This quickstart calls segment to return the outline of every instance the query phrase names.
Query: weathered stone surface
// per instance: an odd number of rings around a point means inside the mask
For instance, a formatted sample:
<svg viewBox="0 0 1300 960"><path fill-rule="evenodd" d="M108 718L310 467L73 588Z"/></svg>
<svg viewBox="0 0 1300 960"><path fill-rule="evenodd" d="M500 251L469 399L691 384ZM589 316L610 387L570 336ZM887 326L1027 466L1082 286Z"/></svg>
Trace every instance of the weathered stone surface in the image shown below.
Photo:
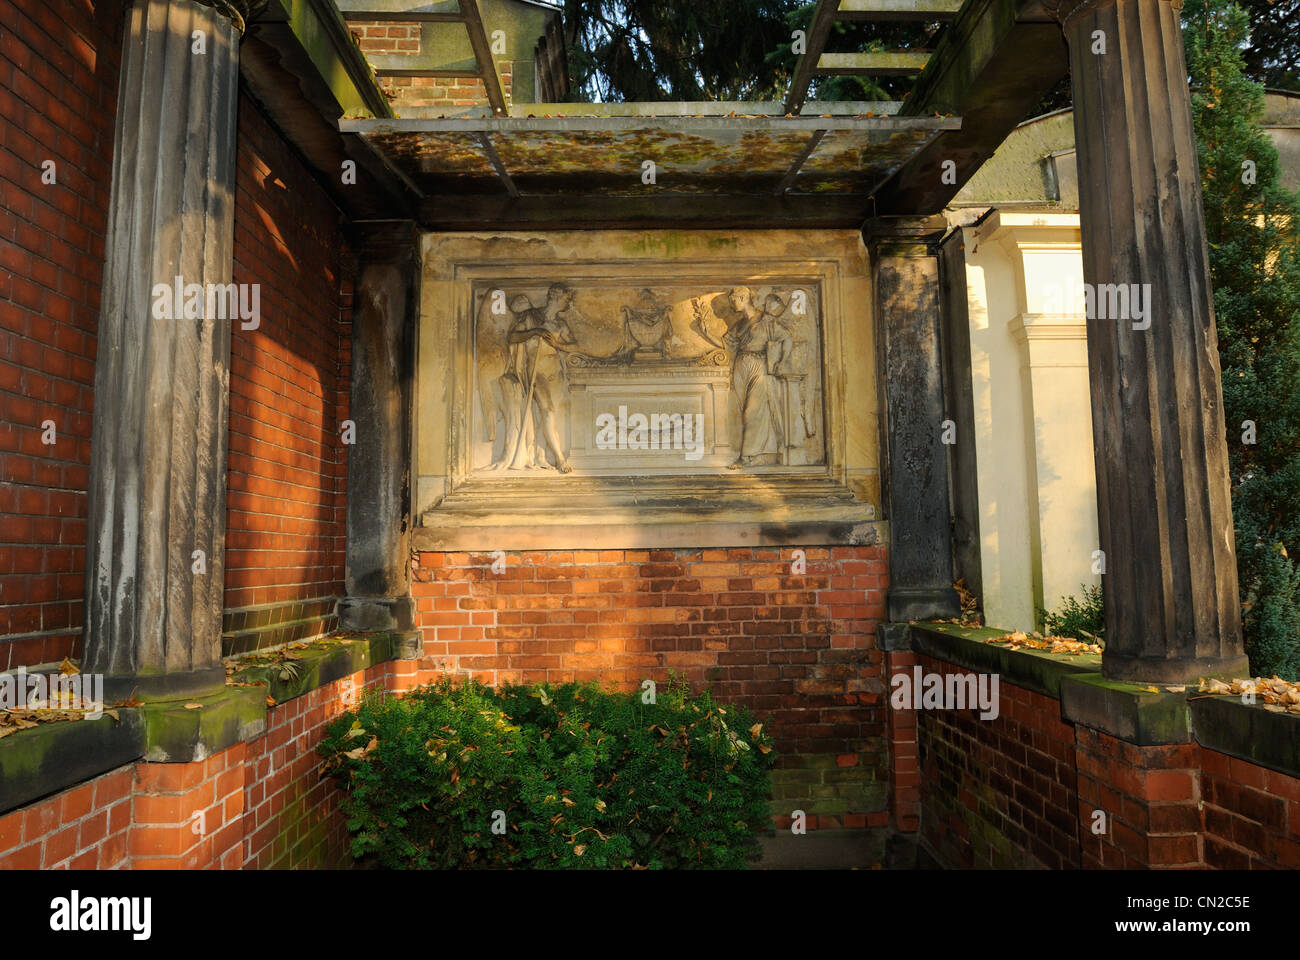
<svg viewBox="0 0 1300 960"><path fill-rule="evenodd" d="M1062 3L1060 10L1072 63L1085 281L1099 293L1087 323L1101 545L1104 552L1107 642L1102 672L1110 678L1173 683L1208 674L1244 671L1221 384L1198 169L1178 11L1168 0ZM1145 318L1109 293L1118 284L1145 295ZM1093 53L1098 36L1104 38L1105 53Z"/></svg>
<svg viewBox="0 0 1300 960"><path fill-rule="evenodd" d="M1271 712L1264 707L1262 700L1254 705L1243 704L1238 697L1198 697L1189 700L1192 728L1196 741L1207 748L1267 767L1291 777L1300 777L1300 719L1293 714Z"/></svg>
<svg viewBox="0 0 1300 960"><path fill-rule="evenodd" d="M1068 71L1068 61L1058 29L1044 21L1036 0L970 0L941 37L922 76L900 111L900 115L923 116L952 113L962 117L961 129L944 131L903 163L873 197L875 215L911 215L936 213L945 205Z"/></svg>
<svg viewBox="0 0 1300 960"><path fill-rule="evenodd" d="M145 729L144 760L152 762L189 762L206 759L237 743L255 738L265 731L268 708L265 687L223 687L219 691L182 704L178 701L151 703L141 709Z"/></svg>
<svg viewBox="0 0 1300 960"><path fill-rule="evenodd" d="M1082 674L1065 678L1060 687L1062 714L1065 719L1141 746L1186 743L1192 739L1187 694L1151 690L1107 680L1096 674Z"/></svg>
<svg viewBox="0 0 1300 960"><path fill-rule="evenodd" d="M961 579L968 590L982 599L982 567L979 504L976 419L972 386L972 368L964 232L956 229L939 244L939 259L942 308L940 338L945 408L953 423L954 443L946 445L952 493L951 498L954 576Z"/></svg>
<svg viewBox="0 0 1300 960"><path fill-rule="evenodd" d="M886 515L890 524L888 616L891 621L953 617L961 611L953 583L947 452L942 440L946 416L940 358L940 290L938 257L924 232L907 239L906 233L933 229L928 223L873 226L872 254L875 280L876 322L881 340L886 403Z"/></svg>
<svg viewBox="0 0 1300 960"><path fill-rule="evenodd" d="M876 648L883 651L911 651L911 639L909 625L904 622L887 622L878 624L876 630Z"/></svg>
<svg viewBox="0 0 1300 960"><path fill-rule="evenodd" d="M128 17L120 83L96 375L89 499L86 607L86 672L104 673L106 696L188 695L223 683L220 648L224 563L225 486L231 310L214 308L206 292L231 281L233 243L235 122L238 78L237 31L226 16L190 0L137 0ZM200 284L205 293L202 314L159 319L154 285ZM204 34L205 52L194 52L194 31Z"/></svg>
<svg viewBox="0 0 1300 960"><path fill-rule="evenodd" d="M410 450L414 328L418 299L418 250L416 237L409 224L399 224L361 238L362 263L356 285L356 303L354 311L350 418L356 431L348 460L346 598L339 603L340 627L352 630L410 629L415 611L410 596Z"/></svg>
<svg viewBox="0 0 1300 960"><path fill-rule="evenodd" d="M119 709L116 717L106 715L99 718L47 723L9 735L0 741L0 814L17 808L140 758L144 751L145 731L141 711L136 709Z"/></svg>
<svg viewBox="0 0 1300 960"><path fill-rule="evenodd" d="M890 833L883 829L831 829L811 831L797 836L788 830L766 832L758 836L762 852L758 866L762 869L787 870L810 869L842 869L846 870L879 868L886 860Z"/></svg>
<svg viewBox="0 0 1300 960"><path fill-rule="evenodd" d="M1051 654L1047 652L1012 648L1006 645L986 642L1006 634L1002 629L939 623L918 623L910 625L910 650L980 673L996 674L1008 683L1056 699L1060 698L1064 679L1079 676L1096 676L1099 668L1099 658L1095 655Z"/></svg>

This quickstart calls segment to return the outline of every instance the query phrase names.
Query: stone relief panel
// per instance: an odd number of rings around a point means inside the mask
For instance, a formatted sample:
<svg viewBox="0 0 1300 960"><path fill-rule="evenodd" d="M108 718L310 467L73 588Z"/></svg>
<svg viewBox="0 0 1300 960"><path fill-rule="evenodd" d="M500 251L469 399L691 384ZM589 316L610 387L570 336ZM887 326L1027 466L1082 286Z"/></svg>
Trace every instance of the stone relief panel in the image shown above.
<svg viewBox="0 0 1300 960"><path fill-rule="evenodd" d="M491 477L779 473L826 465L821 295L818 283L668 282L475 280L472 297L474 353L469 455L471 476Z"/></svg>

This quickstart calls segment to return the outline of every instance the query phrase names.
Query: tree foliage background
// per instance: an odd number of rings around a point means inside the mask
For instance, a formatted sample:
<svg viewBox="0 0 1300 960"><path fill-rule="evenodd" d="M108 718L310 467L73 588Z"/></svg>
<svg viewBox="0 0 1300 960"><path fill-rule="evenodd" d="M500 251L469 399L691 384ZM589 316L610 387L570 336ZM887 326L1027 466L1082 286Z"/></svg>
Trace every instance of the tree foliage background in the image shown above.
<svg viewBox="0 0 1300 960"><path fill-rule="evenodd" d="M1240 588L1247 651L1255 673L1300 678L1300 500L1300 202L1280 185L1278 154L1262 125L1264 88L1246 77L1249 17L1244 9L1221 0L1191 0L1184 9L1184 38L1192 87L1193 120L1197 137L1223 382ZM1244 442L1248 420L1255 424L1255 443Z"/></svg>
<svg viewBox="0 0 1300 960"><path fill-rule="evenodd" d="M1240 5L1249 17L1250 29L1242 50L1242 58L1246 75L1266 86L1295 91L1300 89L1300 0L1240 0Z"/></svg>
<svg viewBox="0 0 1300 960"><path fill-rule="evenodd" d="M660 0L564 0L564 22L568 38L573 97L580 100L619 101L706 100L784 100L797 58L792 49L792 32L809 27L816 4L805 0L693 0L682 2ZM891 23L887 24L836 24L827 42L827 51L846 52L928 46L939 24ZM817 78L812 92L820 99L884 100L901 98L913 81L909 78L825 78Z"/></svg>

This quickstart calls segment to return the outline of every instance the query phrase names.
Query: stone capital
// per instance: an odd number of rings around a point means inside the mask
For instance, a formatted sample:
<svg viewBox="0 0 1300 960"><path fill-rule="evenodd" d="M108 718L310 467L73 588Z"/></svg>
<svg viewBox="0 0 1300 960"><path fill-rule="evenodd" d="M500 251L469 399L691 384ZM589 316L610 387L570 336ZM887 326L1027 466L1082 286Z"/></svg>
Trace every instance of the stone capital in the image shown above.
<svg viewBox="0 0 1300 960"><path fill-rule="evenodd" d="M1113 4L1116 0L1058 0L1054 9L1053 14L1064 30L1068 30L1074 20L1083 15L1098 8ZM1182 9L1184 0L1159 0L1159 2L1169 2L1176 13Z"/></svg>
<svg viewBox="0 0 1300 960"><path fill-rule="evenodd" d="M246 32L247 24L264 10L267 5L268 0L192 0L196 2L211 7L231 21L241 35Z"/></svg>
<svg viewBox="0 0 1300 960"><path fill-rule="evenodd" d="M862 229L863 242L871 249L883 255L898 256L925 256L929 247L939 242L948 231L948 223L942 215L906 217L883 217L870 219Z"/></svg>

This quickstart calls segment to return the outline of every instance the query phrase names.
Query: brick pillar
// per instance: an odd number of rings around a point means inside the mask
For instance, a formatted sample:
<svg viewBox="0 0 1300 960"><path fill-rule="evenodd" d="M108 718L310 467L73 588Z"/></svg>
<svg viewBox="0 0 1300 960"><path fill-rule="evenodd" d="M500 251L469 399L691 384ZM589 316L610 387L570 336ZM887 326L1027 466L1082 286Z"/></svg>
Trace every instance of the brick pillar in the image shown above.
<svg viewBox="0 0 1300 960"><path fill-rule="evenodd" d="M891 760L891 784L890 807L895 827L902 832L914 832L919 829L920 819L921 781L918 748L916 711L912 709L897 709L890 705L888 715L888 732ZM916 654L909 650L893 650L885 652L886 700L893 691L892 678L900 674L911 676L914 667L918 662Z"/></svg>
<svg viewBox="0 0 1300 960"><path fill-rule="evenodd" d="M1107 639L1102 672L1110 678L1148 682L1182 682L1209 674L1240 674L1248 669L1242 646L1224 417L1199 177L1177 0L1062 0L1058 11L1070 52L1079 176L1084 278L1098 292L1087 330L1101 548L1104 552ZM1134 310L1133 290L1142 297L1144 309ZM1112 285L1123 285L1129 309Z"/></svg>
<svg viewBox="0 0 1300 960"><path fill-rule="evenodd" d="M85 671L105 674L105 696L188 696L224 684L220 645L223 586L230 310L214 308L205 292L230 283L232 268L238 54L237 5L223 4L220 10L188 0L136 0L128 14L120 80L95 386L87 554ZM179 276L182 288L201 284L201 313L168 318L176 303L158 289L171 290Z"/></svg>
<svg viewBox="0 0 1300 960"><path fill-rule="evenodd" d="M1084 867L1137 869L1156 868L1195 868L1203 866L1199 748L1195 743L1142 746L1126 742L1107 733L1076 724L1076 758L1080 846Z"/></svg>

